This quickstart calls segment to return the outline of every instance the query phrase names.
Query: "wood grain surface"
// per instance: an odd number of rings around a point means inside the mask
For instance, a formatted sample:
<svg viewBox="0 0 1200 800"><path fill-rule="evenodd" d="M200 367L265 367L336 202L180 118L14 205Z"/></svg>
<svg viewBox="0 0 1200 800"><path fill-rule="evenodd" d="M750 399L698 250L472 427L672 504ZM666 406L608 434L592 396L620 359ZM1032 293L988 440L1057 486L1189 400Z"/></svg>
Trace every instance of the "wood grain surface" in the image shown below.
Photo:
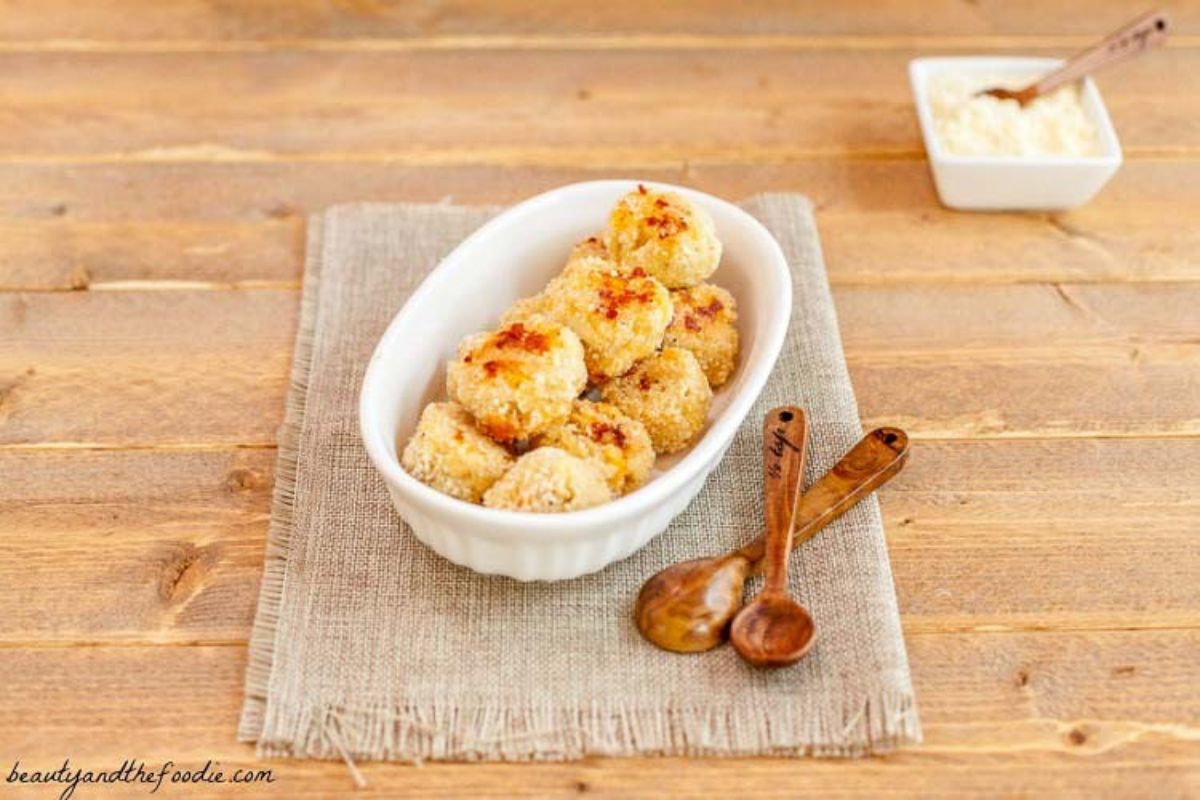
<svg viewBox="0 0 1200 800"><path fill-rule="evenodd" d="M0 88L10 116L0 131L0 163L131 162L178 159L268 163L283 159L311 162L382 160L419 165L482 163L518 167L536 164L621 163L662 164L688 158L763 163L831 155L919 159L922 153L905 66L926 49L602 49L585 52L566 47L559 49L475 49L463 50L90 53L0 53ZM1160 102L1175 77L1200 71L1200 48L1168 48L1122 67L1119 80L1105 82L1104 97L1127 153L1138 158L1200 152L1200 99L1172 91L1175 102ZM1025 47L1022 52L1045 55L1059 51Z"/></svg>
<svg viewBox="0 0 1200 800"><path fill-rule="evenodd" d="M0 712L0 767L54 768L64 759L98 770L130 759L263 767L234 736L269 511L275 452L297 315L306 214L356 199L507 203L565 182L617 175L680 182L735 199L760 191L801 191L813 199L864 424L904 426L914 437L911 465L880 497L927 744L892 756L861 761L646 759L535 765L361 765L373 795L417 797L704 796L1200 797L1200 210L1200 2L1169 3L1175 34L1165 50L1098 78L1126 152L1126 164L1092 204L1069 213L957 214L938 206L909 99L907 60L936 53L1068 54L1140 10L1115 0L1088 3L979 0L694 3L312 0L217 3L206 0L0 0ZM281 797L332 797L355 787L341 763L271 762L277 781L254 789ZM207 785L161 795L247 797L246 788ZM49 797L48 789L1 784L5 795ZM76 796L143 795L88 787Z"/></svg>

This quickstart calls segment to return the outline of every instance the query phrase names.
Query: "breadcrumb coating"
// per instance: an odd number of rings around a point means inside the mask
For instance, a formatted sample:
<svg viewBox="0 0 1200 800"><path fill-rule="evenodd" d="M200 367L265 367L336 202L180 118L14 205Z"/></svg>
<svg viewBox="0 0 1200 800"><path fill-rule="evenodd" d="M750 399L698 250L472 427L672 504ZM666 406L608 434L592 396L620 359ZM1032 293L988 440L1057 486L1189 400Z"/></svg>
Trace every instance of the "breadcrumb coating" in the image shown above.
<svg viewBox="0 0 1200 800"><path fill-rule="evenodd" d="M428 405L422 412L416 430L404 448L401 459L402 466L413 477L442 492L468 502L479 503L485 491L513 465L514 459L506 449L490 439L477 428L468 412L459 404L452 402L436 402Z"/></svg>
<svg viewBox="0 0 1200 800"><path fill-rule="evenodd" d="M599 465L593 460L580 458L556 447L541 447L522 455L513 467L484 494L483 505L492 508L543 513L573 511L601 504L612 499L612 494Z"/></svg>
<svg viewBox="0 0 1200 800"><path fill-rule="evenodd" d="M671 291L674 314L664 340L664 345L687 349L695 355L712 388L718 388L726 382L736 366L739 347L739 338L736 326L737 314L735 300L727 290L709 283L703 283L693 287Z"/></svg>
<svg viewBox="0 0 1200 800"><path fill-rule="evenodd" d="M582 341L590 380L597 383L628 371L634 363L653 354L660 347L673 313L669 290L639 269L624 274L613 261L600 254L602 247L589 241L578 246L564 271L554 279L540 295L518 301L502 318L507 323L536 314L544 315L570 328Z"/></svg>
<svg viewBox="0 0 1200 800"><path fill-rule="evenodd" d="M624 275L615 270L598 268L588 269L578 268L564 275L562 283L548 292L554 309L550 313L578 335L584 346L585 360L591 380L597 383L626 372L638 361L653 354L661 344L673 313L669 292L662 284L640 272Z"/></svg>
<svg viewBox="0 0 1200 800"><path fill-rule="evenodd" d="M537 447L556 447L578 457L593 460L601 466L609 486L615 495L623 495L645 483L653 467L655 454L648 432L642 423L622 413L615 405L577 399L568 420L540 435L534 442Z"/></svg>
<svg viewBox="0 0 1200 800"><path fill-rule="evenodd" d="M656 453L663 454L676 452L690 445L704 426L712 400L712 390L695 356L689 350L666 346L659 354L640 362L627 374L603 384L600 388L601 399L616 406L629 416L641 422L646 427Z"/></svg>
<svg viewBox="0 0 1200 800"><path fill-rule="evenodd" d="M721 258L722 246L716 235L713 221L708 213L675 192L660 193L639 185L638 189L621 198L611 213L604 241L611 256L626 270L641 269L671 289L686 287L700 283L715 271Z"/></svg>
<svg viewBox="0 0 1200 800"><path fill-rule="evenodd" d="M497 441L507 443L530 437L560 423L569 416L573 402L586 387L587 377L582 344L570 329L545 317L535 315L503 326L497 330L467 337L460 343L456 359L449 363L447 370L448 394L472 414L481 430Z"/></svg>

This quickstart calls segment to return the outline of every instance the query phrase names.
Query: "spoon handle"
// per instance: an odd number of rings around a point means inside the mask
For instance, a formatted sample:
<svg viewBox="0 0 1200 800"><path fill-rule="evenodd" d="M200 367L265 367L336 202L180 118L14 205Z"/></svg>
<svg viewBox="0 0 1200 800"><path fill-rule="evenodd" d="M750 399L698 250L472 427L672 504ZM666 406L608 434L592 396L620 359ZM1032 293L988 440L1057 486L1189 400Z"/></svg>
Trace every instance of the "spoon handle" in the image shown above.
<svg viewBox="0 0 1200 800"><path fill-rule="evenodd" d="M1040 79L1035 85L1035 94L1039 96L1079 79L1103 67L1137 56L1166 40L1169 24L1167 15L1161 11L1152 11L1139 16L1108 35L1097 44L1071 57L1063 66Z"/></svg>
<svg viewBox="0 0 1200 800"><path fill-rule="evenodd" d="M783 406L769 411L764 420L763 431L764 504L766 523L765 553L767 574L763 592L786 592L787 569L791 545L793 523L803 482L803 474L807 442L807 423L803 410L793 406Z"/></svg>
<svg viewBox="0 0 1200 800"><path fill-rule="evenodd" d="M871 431L862 439L827 473L809 488L800 499L793 524L792 548L805 542L899 472L907 461L909 453L908 437L902 430L884 427ZM757 574L762 568L767 546L766 537L760 536L746 545L737 552L751 564L751 574Z"/></svg>

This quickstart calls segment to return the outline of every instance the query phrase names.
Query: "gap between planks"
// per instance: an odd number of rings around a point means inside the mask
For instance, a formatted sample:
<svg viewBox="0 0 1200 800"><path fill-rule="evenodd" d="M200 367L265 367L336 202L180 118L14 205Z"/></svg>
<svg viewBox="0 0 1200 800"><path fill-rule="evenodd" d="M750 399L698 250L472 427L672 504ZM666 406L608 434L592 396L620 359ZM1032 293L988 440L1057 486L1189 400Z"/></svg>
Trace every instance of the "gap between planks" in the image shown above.
<svg viewBox="0 0 1200 800"><path fill-rule="evenodd" d="M362 38L340 39L298 38L227 40L223 41L188 39L132 41L66 38L0 42L0 53L249 53L283 51L338 52L389 52L479 50L732 50L873 50L932 49L981 51L1018 48L1082 48L1096 41L1097 37L1085 35L862 35L652 34L632 33L618 34L544 35L450 35L403 38ZM1200 36L1173 34L1164 46L1177 49L1200 46Z"/></svg>
<svg viewBox="0 0 1200 800"><path fill-rule="evenodd" d="M0 165L38 165L181 164L370 164L417 167L469 167L473 166L559 168L578 167L582 162L599 170L607 165L620 165L621 169L678 169L701 165L783 165L822 160L867 161L926 161L923 147L905 147L855 150L842 147L801 147L755 146L747 148L676 146L656 152L654 148L581 147L545 148L501 147L441 150L334 152L280 152L234 148L221 145L201 144L82 154L58 153L0 153ZM1124 146L1123 153L1125 161L1152 162L1200 161L1200 147L1185 146Z"/></svg>
<svg viewBox="0 0 1200 800"><path fill-rule="evenodd" d="M129 280L88 282L84 285L74 286L40 286L0 285L0 293L56 294L87 291L104 292L161 292L184 291L299 291L302 287L302 281L245 280L228 282L214 281L168 280ZM1190 283L1186 278L1169 282ZM1195 280L1200 281L1200 275Z"/></svg>
<svg viewBox="0 0 1200 800"><path fill-rule="evenodd" d="M834 288L881 288L938 287L957 288L973 286L1054 286L1061 283L1091 286L1151 284L1158 286L1170 285L1189 286L1200 282L1199 274L1194 277L1168 277L1111 275L1098 277L1076 276L1061 280L1048 280L1040 278L1023 278L992 280L974 279L958 279L948 275L889 277L883 276L867 278L829 276L830 285ZM302 288L302 280L195 281L182 279L142 280L132 279L113 281L90 281L83 285L37 286L8 285L0 284L0 294L68 294L82 292L221 292L288 291L299 292Z"/></svg>
<svg viewBox="0 0 1200 800"><path fill-rule="evenodd" d="M0 443L0 451L111 451L206 452L222 452L244 450L277 450L277 443L273 441L247 442L186 442L164 443L116 443L73 441L53 441L46 442Z"/></svg>
<svg viewBox="0 0 1200 800"><path fill-rule="evenodd" d="M44 442L22 442L0 443L0 451L110 451L221 452L243 450L277 450L277 443L272 441L246 442L220 442L116 443L73 441L48 441ZM1153 433L1116 431L1071 431L1031 433L1016 431L998 433L988 436L969 435L957 436L932 436L916 433L910 434L910 440L920 443L966 443L1027 442L1077 440L1189 440L1200 439L1200 432L1182 431L1166 431ZM863 420L864 426L884 421Z"/></svg>
<svg viewBox="0 0 1200 800"><path fill-rule="evenodd" d="M950 625L904 620L905 614L900 612L905 639L960 635L1041 635L1112 633L1154 633L1187 632L1200 630L1200 617L1193 623L1156 625L1152 624L1115 626L1100 624L1029 625L1009 624ZM248 637L193 639L148 638L132 636L124 639L14 639L0 640L0 650L47 650L129 648L233 648L248 647Z"/></svg>
<svg viewBox="0 0 1200 800"><path fill-rule="evenodd" d="M199 648L243 648L248 646L248 639L244 637L239 638L215 639L176 640L136 638L122 639L37 640L16 640L0 641L0 650L42 650L127 648L132 649L158 647Z"/></svg>

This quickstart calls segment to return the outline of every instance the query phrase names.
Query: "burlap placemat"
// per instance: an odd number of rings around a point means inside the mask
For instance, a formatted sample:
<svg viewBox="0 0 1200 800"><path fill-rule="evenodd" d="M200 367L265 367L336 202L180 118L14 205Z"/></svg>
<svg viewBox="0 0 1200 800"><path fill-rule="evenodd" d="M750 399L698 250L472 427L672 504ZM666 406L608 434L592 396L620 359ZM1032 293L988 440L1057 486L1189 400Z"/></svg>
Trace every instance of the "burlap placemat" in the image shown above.
<svg viewBox="0 0 1200 800"><path fill-rule="evenodd" d="M878 506L870 497L795 554L791 573L793 593L811 610L821 634L810 656L793 668L772 672L749 669L728 646L702 655L682 656L661 652L641 639L631 621L631 605L644 578L678 560L723 552L758 532L762 518L760 424L765 409L784 403L802 404L811 418L808 482L823 474L862 434L809 202L798 195L754 197L742 206L772 230L791 263L795 302L787 343L768 386L702 493L665 533L635 555L592 576L547 585L481 576L445 561L416 540L396 513L360 442L356 408L362 373L378 337L426 272L496 209L409 205L353 205L334 208L311 220L300 329L276 476L277 484L261 595L252 637L240 738L258 742L259 755L359 759L568 759L592 754L861 755L920 740L920 733Z"/></svg>

